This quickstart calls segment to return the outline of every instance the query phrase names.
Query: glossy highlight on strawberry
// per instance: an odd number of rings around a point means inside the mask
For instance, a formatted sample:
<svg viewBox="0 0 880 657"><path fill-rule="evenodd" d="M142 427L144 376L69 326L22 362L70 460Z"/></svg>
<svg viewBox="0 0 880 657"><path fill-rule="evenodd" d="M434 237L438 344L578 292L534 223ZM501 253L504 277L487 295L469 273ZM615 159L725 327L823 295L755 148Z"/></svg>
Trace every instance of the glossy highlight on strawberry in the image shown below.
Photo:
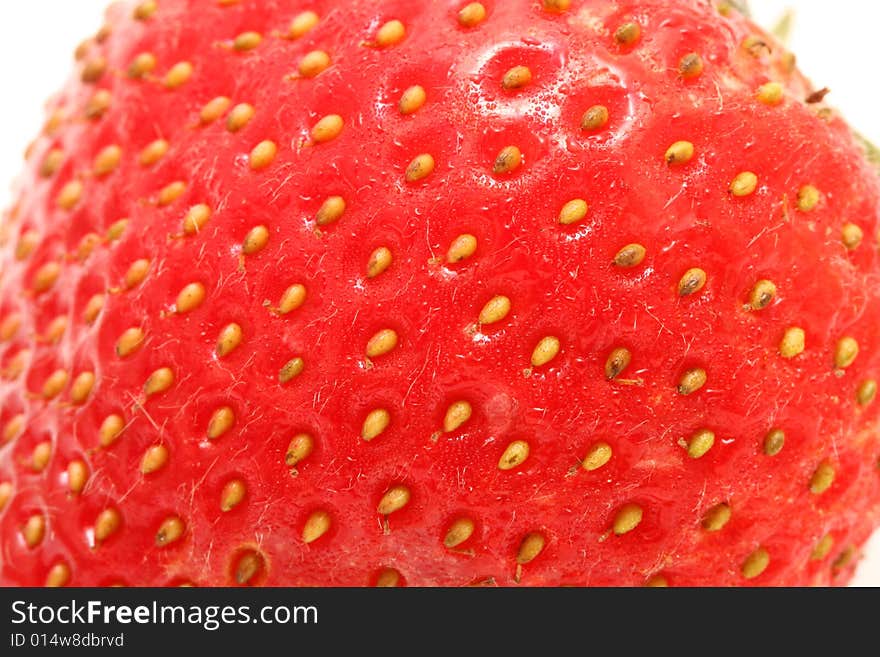
<svg viewBox="0 0 880 657"><path fill-rule="evenodd" d="M111 5L103 28L77 50L76 75L51 102L45 128L30 146L16 201L3 218L0 301L0 583L10 585L574 586L822 585L847 583L862 545L880 521L880 444L876 396L880 364L880 181L845 122L796 68L793 56L728 3L703 0L508 0L412 2L401 0L145 0Z"/></svg>

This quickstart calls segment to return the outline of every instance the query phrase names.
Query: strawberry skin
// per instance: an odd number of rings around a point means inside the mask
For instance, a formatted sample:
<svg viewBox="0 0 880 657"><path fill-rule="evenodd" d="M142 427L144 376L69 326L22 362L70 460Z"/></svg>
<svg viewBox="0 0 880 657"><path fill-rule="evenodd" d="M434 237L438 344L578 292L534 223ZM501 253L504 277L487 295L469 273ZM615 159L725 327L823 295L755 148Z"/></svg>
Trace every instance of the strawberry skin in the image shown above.
<svg viewBox="0 0 880 657"><path fill-rule="evenodd" d="M76 76L50 103L47 125L29 150L17 202L4 219L0 292L0 583L8 585L685 585L822 585L846 583L880 515L876 382L880 372L880 265L877 242L880 183L848 127L795 68L792 56L730 6L695 0L608 3L591 0L402 1L147 0L112 5L103 29L79 49Z"/></svg>

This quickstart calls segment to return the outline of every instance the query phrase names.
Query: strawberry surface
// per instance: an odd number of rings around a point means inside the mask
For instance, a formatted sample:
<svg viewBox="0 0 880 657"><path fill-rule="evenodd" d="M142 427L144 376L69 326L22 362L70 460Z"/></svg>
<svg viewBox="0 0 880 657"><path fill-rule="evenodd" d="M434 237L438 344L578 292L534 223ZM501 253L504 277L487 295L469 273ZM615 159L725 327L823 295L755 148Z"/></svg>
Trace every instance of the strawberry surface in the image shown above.
<svg viewBox="0 0 880 657"><path fill-rule="evenodd" d="M841 584L847 582L865 540L880 522L876 380L880 371L880 264L877 246L880 182L847 125L795 68L793 57L729 4L687 0L641 2L584 0L402 1L149 0L113 4L103 28L77 51L77 75L50 103L46 127L30 148L18 198L4 220L0 313L0 583L19 585L749 585Z"/></svg>

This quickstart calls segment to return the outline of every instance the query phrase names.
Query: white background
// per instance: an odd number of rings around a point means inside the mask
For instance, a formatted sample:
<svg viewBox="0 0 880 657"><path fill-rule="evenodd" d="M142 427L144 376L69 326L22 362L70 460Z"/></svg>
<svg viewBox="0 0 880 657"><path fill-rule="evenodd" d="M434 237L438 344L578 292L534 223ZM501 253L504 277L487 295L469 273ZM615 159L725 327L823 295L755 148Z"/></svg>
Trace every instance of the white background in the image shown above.
<svg viewBox="0 0 880 657"><path fill-rule="evenodd" d="M22 153L30 139L37 134L44 119L43 101L62 84L71 71L72 52L82 38L93 33L102 24L102 12L107 0L0 0L0 146L0 208L9 203L8 185L20 168ZM827 86L833 90L829 100L842 109L852 125L875 143L880 144L880 85L876 77L876 68L880 60L880 42L876 34L880 19L880 3L855 0L750 0L756 19L765 26L773 25L786 8L794 7L796 15L791 44L802 70L813 79L818 87ZM878 533L868 550L869 556L862 565L857 581L861 585L880 586L880 537Z"/></svg>

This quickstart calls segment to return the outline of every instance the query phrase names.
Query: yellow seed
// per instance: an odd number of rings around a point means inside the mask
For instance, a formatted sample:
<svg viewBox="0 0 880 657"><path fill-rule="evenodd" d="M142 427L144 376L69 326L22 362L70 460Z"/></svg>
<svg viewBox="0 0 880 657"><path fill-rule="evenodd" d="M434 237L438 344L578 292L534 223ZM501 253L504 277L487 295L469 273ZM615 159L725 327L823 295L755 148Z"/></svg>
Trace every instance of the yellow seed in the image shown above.
<svg viewBox="0 0 880 657"><path fill-rule="evenodd" d="M317 225L322 226L328 225L339 220L345 211L346 207L346 202L341 196L332 196L327 198L317 212L315 219Z"/></svg>
<svg viewBox="0 0 880 657"><path fill-rule="evenodd" d="M509 314L511 307L511 301L507 296L501 295L497 295L488 301L484 306L480 312L478 320L480 324L493 324L502 320Z"/></svg>
<svg viewBox="0 0 880 657"><path fill-rule="evenodd" d="M586 217L589 209L587 202L582 199L573 199L564 205L559 214L558 220L561 225L569 225L580 222Z"/></svg>
<svg viewBox="0 0 880 657"><path fill-rule="evenodd" d="M237 35L233 42L233 47L236 51L243 52L252 50L258 47L262 41L262 36L258 33L253 31L249 31Z"/></svg>
<svg viewBox="0 0 880 657"><path fill-rule="evenodd" d="M21 325L21 315L17 313L9 315L3 319L2 324L0 324L0 341L7 341L14 337Z"/></svg>
<svg viewBox="0 0 880 657"><path fill-rule="evenodd" d="M43 293L51 289L56 283L61 272L61 266L56 262L49 262L38 269L34 276L33 285L34 291L38 294Z"/></svg>
<svg viewBox="0 0 880 657"><path fill-rule="evenodd" d="M776 285L772 281L766 280L759 280L752 289L749 295L749 304L752 310L758 311L768 307L776 297L777 291Z"/></svg>
<svg viewBox="0 0 880 657"><path fill-rule="evenodd" d="M472 535L475 529L475 524L473 520L466 517L456 519L452 524L447 531L443 541L445 547L450 549L455 548L468 540Z"/></svg>
<svg viewBox="0 0 880 657"><path fill-rule="evenodd" d="M614 259L614 264L619 267L626 268L634 267L640 265L646 256L646 248L642 245L637 243L633 243L625 246L619 250Z"/></svg>
<svg viewBox="0 0 880 657"><path fill-rule="evenodd" d="M87 399L91 392L96 379L94 372L82 372L75 378L71 387L70 397L73 404L78 405L83 404Z"/></svg>
<svg viewBox="0 0 880 657"><path fill-rule="evenodd" d="M815 209L821 199L821 193L814 185L806 185L799 190L797 198L797 205L799 210L803 212L809 212Z"/></svg>
<svg viewBox="0 0 880 657"><path fill-rule="evenodd" d="M680 280L678 286L678 294L682 297L689 296L699 291L705 286L707 279L707 275L705 271L699 268L692 268L685 273Z"/></svg>
<svg viewBox="0 0 880 657"><path fill-rule="evenodd" d="M472 2L461 9L458 14L458 21L461 26L468 28L474 27L485 20L487 12L483 4L479 2Z"/></svg>
<svg viewBox="0 0 880 657"><path fill-rule="evenodd" d="M689 457L693 459L698 459L706 455L714 445L715 437L715 433L707 429L702 429L693 435L686 443L687 452Z"/></svg>
<svg viewBox="0 0 880 657"><path fill-rule="evenodd" d="M877 395L877 381L873 379L869 379L862 382L859 386L856 397L858 404L862 406L867 406L873 402Z"/></svg>
<svg viewBox="0 0 880 657"><path fill-rule="evenodd" d="M596 105L589 108L582 116L580 126L583 131L596 131L602 129L608 124L610 115L608 108L602 105Z"/></svg>
<svg viewBox="0 0 880 657"><path fill-rule="evenodd" d="M571 0L543 0L542 5L544 10L551 13L561 13L567 11L571 4Z"/></svg>
<svg viewBox="0 0 880 657"><path fill-rule="evenodd" d="M85 107L84 114L87 119L96 120L102 117L110 107L112 103L112 95L107 89L100 89L90 98Z"/></svg>
<svg viewBox="0 0 880 657"><path fill-rule="evenodd" d="M144 394L148 397L165 392L173 385L175 379L173 371L167 367L163 367L154 371L147 379L143 388Z"/></svg>
<svg viewBox="0 0 880 657"><path fill-rule="evenodd" d="M839 340L836 346L835 353L835 364L837 368L843 369L848 367L853 364L859 353L859 343L853 338L848 336Z"/></svg>
<svg viewBox="0 0 880 657"><path fill-rule="evenodd" d="M45 535L45 527L46 523L45 518L42 514L34 514L29 517L22 529L22 534L28 547L32 549L41 543Z"/></svg>
<svg viewBox="0 0 880 657"><path fill-rule="evenodd" d="M288 32L289 37L293 39L299 39L315 27L319 21L319 15L313 11L303 11L295 16L290 25Z"/></svg>
<svg viewBox="0 0 880 657"><path fill-rule="evenodd" d="M154 55L150 53L139 53L134 59L130 65L128 71L128 76L135 79L141 79L145 77L155 69L157 61Z"/></svg>
<svg viewBox="0 0 880 657"><path fill-rule="evenodd" d="M122 522L122 517L119 511L114 508L109 508L102 511L98 516L95 522L94 529L94 537L97 542L102 542L106 540L114 534L120 529Z"/></svg>
<svg viewBox="0 0 880 657"><path fill-rule="evenodd" d="M163 445L154 445L147 449L144 454L141 461L140 470L142 474L149 474L158 471L166 465L169 458L169 450Z"/></svg>
<svg viewBox="0 0 880 657"><path fill-rule="evenodd" d="M239 131L245 127L251 120L255 113L255 108L251 105L247 103L241 103L232 108L227 118L226 125L228 131L234 133Z"/></svg>
<svg viewBox="0 0 880 657"><path fill-rule="evenodd" d="M191 207L187 212L183 220L183 230L185 234L190 236L199 233L207 223L212 214L211 208L205 204L198 204Z"/></svg>
<svg viewBox="0 0 880 657"><path fill-rule="evenodd" d="M76 257L80 262L84 262L102 242L102 238L96 233L88 233L81 239L76 252Z"/></svg>
<svg viewBox="0 0 880 657"><path fill-rule="evenodd" d="M207 437L211 440L215 440L227 432L233 425L235 421L234 411L229 406L223 406L214 411L209 421L206 433Z"/></svg>
<svg viewBox="0 0 880 657"><path fill-rule="evenodd" d="M851 564L853 560L857 555L857 547L850 545L846 547L832 563L832 569L837 570L845 568Z"/></svg>
<svg viewBox="0 0 880 657"><path fill-rule="evenodd" d="M759 101L760 102L769 106L775 106L780 104L784 97L784 88L779 82L769 82L759 86L756 96Z"/></svg>
<svg viewBox="0 0 880 657"><path fill-rule="evenodd" d="M31 467L34 472L41 472L46 469L46 466L49 465L49 461L52 457L52 444L47 440L36 444L32 453L31 451Z"/></svg>
<svg viewBox="0 0 880 657"><path fill-rule="evenodd" d="M757 188L758 182L758 177L752 172L746 171L738 174L733 180L730 185L729 190L732 195L738 197L744 197L753 194Z"/></svg>
<svg viewBox="0 0 880 657"><path fill-rule="evenodd" d="M60 168L64 160L64 153L62 150L56 148L49 151L42 163L39 171L41 176L48 178L54 175Z"/></svg>
<svg viewBox="0 0 880 657"><path fill-rule="evenodd" d="M643 509L639 505L632 503L628 503L619 509L614 518L612 527L613 531L616 535L622 535L628 533L636 528L641 522L643 518Z"/></svg>
<svg viewBox="0 0 880 657"><path fill-rule="evenodd" d="M12 496L13 488L11 482L5 481L0 483L0 512L2 512L6 506L9 500Z"/></svg>
<svg viewBox="0 0 880 657"><path fill-rule="evenodd" d="M398 106L400 113L404 115L409 115L415 112L423 106L426 101L426 93L424 88L419 85L414 85L405 90L400 99Z"/></svg>
<svg viewBox="0 0 880 657"><path fill-rule="evenodd" d="M768 432L764 440L763 449L766 456L774 456L780 453L784 446L785 440L785 434L781 429L775 428Z"/></svg>
<svg viewBox="0 0 880 657"><path fill-rule="evenodd" d="M169 205L182 196L186 190L186 184L182 181L174 181L160 190L157 196L157 205L161 207Z"/></svg>
<svg viewBox="0 0 880 657"><path fill-rule="evenodd" d="M227 97L219 96L213 99L204 105L200 112L200 122L203 124L209 124L219 119L229 108L231 104L231 100Z"/></svg>
<svg viewBox="0 0 880 657"><path fill-rule="evenodd" d="M187 285L181 290L177 297L175 307L177 313L182 314L190 312L198 308L204 301L206 294L206 290L203 284L195 282Z"/></svg>
<svg viewBox="0 0 880 657"><path fill-rule="evenodd" d="M835 477L835 471L832 465L827 460L820 463L812 475L809 486L811 493L818 495L827 491L831 486Z"/></svg>
<svg viewBox="0 0 880 657"><path fill-rule="evenodd" d="M87 324L93 324L101 312L101 310L104 306L104 294L97 294L90 298L83 313L83 318Z"/></svg>
<svg viewBox="0 0 880 657"><path fill-rule="evenodd" d="M63 390L67 383L69 376L66 370L62 369L58 369L53 372L45 381L42 388L42 396L46 399L53 399Z"/></svg>
<svg viewBox="0 0 880 657"><path fill-rule="evenodd" d="M170 516L163 521L158 530L155 537L155 543L157 547L164 547L177 541L181 538L185 531L185 524L182 519L176 516Z"/></svg>
<svg viewBox="0 0 880 657"><path fill-rule="evenodd" d="M311 136L314 142L319 143L329 142L339 136L344 126L344 122L341 116L334 114L323 116L311 129Z"/></svg>
<svg viewBox="0 0 880 657"><path fill-rule="evenodd" d="M539 532L531 532L525 536L521 542L517 552L516 561L518 565L524 565L534 560L544 549L546 542L544 535Z"/></svg>
<svg viewBox="0 0 880 657"><path fill-rule="evenodd" d="M3 378L10 380L17 379L22 373L30 358L31 354L30 350L22 350L17 353L2 372Z"/></svg>
<svg viewBox="0 0 880 657"><path fill-rule="evenodd" d="M449 263L456 263L471 257L475 253L477 246L477 239L474 235L468 234L462 234L454 239L448 250L446 258Z"/></svg>
<svg viewBox="0 0 880 657"><path fill-rule="evenodd" d="M311 543L323 536L329 529L332 523L330 514L324 510L319 510L312 513L307 520L302 531L302 538L304 543Z"/></svg>
<svg viewBox="0 0 880 657"><path fill-rule="evenodd" d="M278 314L287 314L297 309L302 306L306 299L307 292L304 285L298 283L292 285L285 290L281 297L277 310Z"/></svg>
<svg viewBox="0 0 880 657"><path fill-rule="evenodd" d="M398 343L398 334L392 329L383 329L372 336L368 342L366 348L366 355L370 358L374 358L386 354L394 349Z"/></svg>
<svg viewBox="0 0 880 657"><path fill-rule="evenodd" d="M51 344L57 344L63 336L68 326L68 319L64 316L57 316L48 326L44 337L47 342Z"/></svg>
<svg viewBox="0 0 880 657"><path fill-rule="evenodd" d="M682 78L687 79L692 79L701 75L703 71L704 67L703 61L699 54L695 53L690 53L681 58L679 65L679 72Z"/></svg>
<svg viewBox="0 0 880 657"><path fill-rule="evenodd" d="M766 549L762 548L758 548L748 556L741 566L741 570L742 576L746 579L754 579L764 572L768 566L770 561L770 556Z"/></svg>
<svg viewBox="0 0 880 657"><path fill-rule="evenodd" d="M156 0L144 0L135 7L133 14L133 18L136 20L147 20L154 15L158 8Z"/></svg>
<svg viewBox="0 0 880 657"><path fill-rule="evenodd" d="M401 485L395 485L386 492L381 499L377 507L378 514L387 516L405 507L410 501L411 497L411 493L408 487Z"/></svg>
<svg viewBox="0 0 880 657"><path fill-rule="evenodd" d="M639 24L634 22L629 22L621 25L617 28L614 34L615 41L622 46L628 46L632 45L638 41L641 35L641 28Z"/></svg>
<svg viewBox="0 0 880 657"><path fill-rule="evenodd" d="M507 90L518 89L526 86L531 83L533 75L530 69L525 66L519 65L508 70L504 75L502 79L502 87Z"/></svg>
<svg viewBox="0 0 880 657"><path fill-rule="evenodd" d="M16 247L15 254L16 259L20 261L25 260L33 253L40 241L40 235L35 231L26 231L21 237Z"/></svg>
<svg viewBox="0 0 880 657"><path fill-rule="evenodd" d="M711 532L719 531L729 522L731 515L731 510L728 504L721 503L708 510L704 515L702 521L702 526L706 531Z"/></svg>
<svg viewBox="0 0 880 657"><path fill-rule="evenodd" d="M695 368L685 372L680 379L678 386L678 392L682 395L689 395L697 391L703 387L707 381L707 374L705 370L701 368Z"/></svg>
<svg viewBox="0 0 880 657"><path fill-rule="evenodd" d="M169 148L169 143L163 139L157 139L146 146L141 152L139 156L139 164L142 166L151 166L160 160L167 152Z"/></svg>
<svg viewBox="0 0 880 657"><path fill-rule="evenodd" d="M389 412L385 409L380 408L372 411L367 415L362 425L361 436L363 440L370 441L382 434L386 430L390 423L391 417Z"/></svg>
<svg viewBox="0 0 880 657"><path fill-rule="evenodd" d="M301 433L293 437L288 446L285 456L285 464L289 467L294 467L308 457L314 451L314 440L309 434Z"/></svg>
<svg viewBox="0 0 880 657"><path fill-rule="evenodd" d="M102 447L106 448L113 444L118 438L122 432L125 426L125 422L121 416L115 414L111 414L105 418L99 430L99 442Z"/></svg>
<svg viewBox="0 0 880 657"><path fill-rule="evenodd" d="M530 445L525 441L519 439L508 444L498 463L498 468L504 471L511 470L518 467L528 458L530 451Z"/></svg>
<svg viewBox="0 0 880 657"><path fill-rule="evenodd" d="M68 488L73 495L78 495L83 491L88 480L89 474L88 467L84 461L77 459L69 463L67 468Z"/></svg>
<svg viewBox="0 0 880 657"><path fill-rule="evenodd" d="M665 153L665 159L668 165L672 166L685 164L690 161L693 157L695 150L693 143L686 141L679 141L672 144Z"/></svg>
<svg viewBox="0 0 880 657"><path fill-rule="evenodd" d="M121 238L127 227L128 223L128 219L123 218L113 223L108 229L106 238L108 242L114 242Z"/></svg>
<svg viewBox="0 0 880 657"><path fill-rule="evenodd" d="M667 578L662 575L658 574L650 577L645 583L645 587L654 588L665 588L670 587Z"/></svg>
<svg viewBox="0 0 880 657"><path fill-rule="evenodd" d="M367 274L368 278L373 278L384 272L392 264L392 255L390 250L386 247L379 247L372 252L367 265Z"/></svg>
<svg viewBox="0 0 880 657"><path fill-rule="evenodd" d="M600 441L591 446L581 464L584 469L588 471L594 471L600 469L609 462L613 454L612 447L604 441Z"/></svg>
<svg viewBox="0 0 880 657"><path fill-rule="evenodd" d="M376 35L376 45L381 48L392 46L401 42L406 37L406 30L404 24L400 21L395 19L387 22L380 27Z"/></svg>
<svg viewBox="0 0 880 657"><path fill-rule="evenodd" d="M101 150L95 158L93 169L94 173L98 178L109 174L116 169L120 162L122 154L122 149L117 145L110 145Z"/></svg>
<svg viewBox="0 0 880 657"><path fill-rule="evenodd" d="M150 267L150 261L146 259L139 259L130 266L125 275L124 281L126 289L131 289L141 284L146 277Z"/></svg>
<svg viewBox="0 0 880 657"><path fill-rule="evenodd" d="M258 225L251 229L245 237L242 244L242 253L245 255L253 255L261 251L267 245L269 238L269 231L267 227L263 225Z"/></svg>
<svg viewBox="0 0 880 657"><path fill-rule="evenodd" d="M5 425L3 431L1 444L6 444L19 435L25 424L25 414L17 414L10 419Z"/></svg>
<svg viewBox="0 0 880 657"><path fill-rule="evenodd" d="M461 400L451 403L445 413L443 425L444 431L448 433L455 431L471 418L473 410L472 406L468 401Z"/></svg>
<svg viewBox="0 0 880 657"><path fill-rule="evenodd" d="M422 180L431 174L435 168L435 159L429 154L420 154L414 158L406 168L405 176L407 181L411 183Z"/></svg>
<svg viewBox="0 0 880 657"><path fill-rule="evenodd" d="M507 146L500 151L496 157L493 166L493 173L497 175L509 174L514 172L522 165L522 154L519 148L515 146Z"/></svg>
<svg viewBox="0 0 880 657"><path fill-rule="evenodd" d="M306 54L300 61L298 65L298 71L301 76L305 78L314 78L328 68L332 64L331 59L328 53L322 50L315 50Z"/></svg>
<svg viewBox="0 0 880 657"><path fill-rule="evenodd" d="M234 351L241 344L243 337L243 332L241 326L236 323L230 323L221 330L216 346L216 353L219 358L224 358Z"/></svg>
<svg viewBox="0 0 880 657"><path fill-rule="evenodd" d="M71 211L76 207L82 196L84 189L83 183L77 180L73 180L64 185L57 197L57 204L62 210Z"/></svg>
<svg viewBox="0 0 880 657"><path fill-rule="evenodd" d="M106 71L107 67L107 62L103 57L98 56L86 62L81 73L81 80L85 83L94 83L100 80Z"/></svg>
<svg viewBox="0 0 880 657"><path fill-rule="evenodd" d="M166 74L164 81L164 86L169 89L174 89L178 88L187 82L192 75L194 69L192 64L186 61L182 61L174 65Z"/></svg>
<svg viewBox="0 0 880 657"><path fill-rule="evenodd" d="M531 356L531 362L532 366L537 367L543 366L553 360L559 353L561 346L560 340L556 337L552 336L546 336L540 340L535 347Z"/></svg>
<svg viewBox="0 0 880 657"><path fill-rule="evenodd" d="M228 482L225 485L221 493L220 509L224 512L228 512L242 502L246 494L246 487L243 481L239 479L235 479Z"/></svg>
<svg viewBox="0 0 880 657"><path fill-rule="evenodd" d="M116 344L115 348L117 356L124 358L134 353L140 349L143 344L145 337L144 330L136 326L128 329L121 335Z"/></svg>
<svg viewBox="0 0 880 657"><path fill-rule="evenodd" d="M802 328L796 327L789 327L786 331L779 345L779 352L782 357L787 359L791 359L797 356L803 352L805 348L805 332Z"/></svg>
<svg viewBox="0 0 880 657"><path fill-rule="evenodd" d="M287 362L279 371L279 380L281 384L286 384L301 374L304 369L304 360L300 357L295 357Z"/></svg>
<svg viewBox="0 0 880 657"><path fill-rule="evenodd" d="M811 560L819 561L825 559L832 550L834 543L834 537L830 534L826 534L817 542L812 551L811 556Z"/></svg>
<svg viewBox="0 0 880 657"><path fill-rule="evenodd" d="M841 235L842 242L847 249L852 251L858 248L861 244L863 240L864 234L861 228L855 224L851 223L846 223L843 227Z"/></svg>
<svg viewBox="0 0 880 657"><path fill-rule="evenodd" d="M277 146L274 141L264 140L254 147L250 155L250 166L252 170L262 170L271 164L274 160L277 154Z"/></svg>
<svg viewBox="0 0 880 657"><path fill-rule="evenodd" d="M44 585L48 588L56 588L65 586L70 580L71 574L69 566L63 562L59 562L52 566L52 567L48 573Z"/></svg>
<svg viewBox="0 0 880 657"><path fill-rule="evenodd" d="M258 579L265 567L265 561L262 555L252 550L246 550L239 558L235 570L235 582L239 585L246 585Z"/></svg>
<svg viewBox="0 0 880 657"><path fill-rule="evenodd" d="M401 577L399 572L392 568L384 568L378 575L375 586L378 587L396 587L399 585Z"/></svg>

